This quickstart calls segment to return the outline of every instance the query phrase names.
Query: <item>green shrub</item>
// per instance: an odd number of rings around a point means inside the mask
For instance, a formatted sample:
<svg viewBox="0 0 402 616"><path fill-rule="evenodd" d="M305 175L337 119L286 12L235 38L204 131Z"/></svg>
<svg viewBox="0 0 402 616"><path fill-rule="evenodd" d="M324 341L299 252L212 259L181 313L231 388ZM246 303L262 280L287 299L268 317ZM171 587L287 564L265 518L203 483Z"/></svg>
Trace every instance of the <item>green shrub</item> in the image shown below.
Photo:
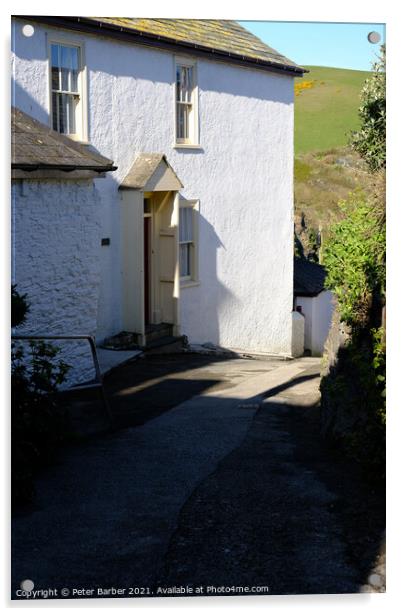
<svg viewBox="0 0 402 616"><path fill-rule="evenodd" d="M55 396L59 387L65 380L69 366L57 358L60 351L54 346L41 341L31 341L27 345L20 341L13 341L11 352L11 395L12 473L12 499L14 504L25 504L34 498L34 476L37 469L48 464L54 458L59 446L66 436L67 421L64 411L59 407ZM26 297L19 294L14 286L12 290L12 322L17 326L25 321L29 308Z"/></svg>
<svg viewBox="0 0 402 616"><path fill-rule="evenodd" d="M382 203L375 199L370 202L360 193L353 193L348 201L341 204L343 219L332 226L323 251L325 265L327 272L326 286L336 294L341 321L350 326L351 336L347 345L339 351L337 361L321 382L322 406L326 422L330 427L327 434L339 444L347 454L352 456L368 469L369 474L378 478L384 476L385 458L385 333L381 324L383 306L385 302L385 217Z"/></svg>
<svg viewBox="0 0 402 616"><path fill-rule="evenodd" d="M372 336L364 340L361 338L357 341L353 339L339 352L337 364L321 381L322 404L332 415L328 437L349 456L355 460L366 470L367 476L377 480L383 477L385 472L385 348L373 350L373 341L381 335L380 330L375 330Z"/></svg>
<svg viewBox="0 0 402 616"><path fill-rule="evenodd" d="M350 199L340 203L343 219L331 227L329 235L323 249L323 261L327 270L326 286L334 292L338 298L341 320L351 326L354 331L369 327L374 317L378 317L379 306L385 294L385 226L384 213L382 207L369 203L362 193L356 192L351 194ZM379 319L374 319L376 325Z"/></svg>

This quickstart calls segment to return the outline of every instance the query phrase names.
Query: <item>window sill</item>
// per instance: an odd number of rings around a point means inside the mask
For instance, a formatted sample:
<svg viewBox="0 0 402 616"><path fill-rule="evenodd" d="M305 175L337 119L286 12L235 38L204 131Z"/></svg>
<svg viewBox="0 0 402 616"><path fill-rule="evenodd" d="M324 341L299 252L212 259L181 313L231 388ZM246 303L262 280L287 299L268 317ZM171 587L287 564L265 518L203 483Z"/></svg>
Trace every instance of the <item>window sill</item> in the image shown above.
<svg viewBox="0 0 402 616"><path fill-rule="evenodd" d="M68 138L76 143L80 145L86 146L90 146L91 144L91 142L86 139L80 137L72 134L62 133L58 133L61 134L63 136Z"/></svg>
<svg viewBox="0 0 402 616"><path fill-rule="evenodd" d="M199 150L203 150L202 146L198 144L180 143L175 143L172 147L175 149L188 149Z"/></svg>
<svg viewBox="0 0 402 616"><path fill-rule="evenodd" d="M180 283L180 288L186 288L195 287L200 285L200 281L196 280L181 280Z"/></svg>

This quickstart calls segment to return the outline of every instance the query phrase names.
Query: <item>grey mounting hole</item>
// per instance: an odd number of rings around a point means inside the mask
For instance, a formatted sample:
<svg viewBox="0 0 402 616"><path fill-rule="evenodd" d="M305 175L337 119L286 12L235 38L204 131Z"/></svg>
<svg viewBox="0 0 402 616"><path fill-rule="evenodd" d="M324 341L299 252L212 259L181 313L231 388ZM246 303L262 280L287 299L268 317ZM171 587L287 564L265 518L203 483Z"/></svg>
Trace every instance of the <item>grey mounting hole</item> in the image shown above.
<svg viewBox="0 0 402 616"><path fill-rule="evenodd" d="M25 24L22 29L22 30L24 36L29 38L33 36L35 31L33 26L29 24Z"/></svg>
<svg viewBox="0 0 402 616"><path fill-rule="evenodd" d="M381 37L379 33L375 31L373 31L368 34L368 41L373 44L377 44L381 39Z"/></svg>
<svg viewBox="0 0 402 616"><path fill-rule="evenodd" d="M34 589L34 583L32 580L28 579L24 580L23 580L20 585L20 588L25 591L30 592Z"/></svg>

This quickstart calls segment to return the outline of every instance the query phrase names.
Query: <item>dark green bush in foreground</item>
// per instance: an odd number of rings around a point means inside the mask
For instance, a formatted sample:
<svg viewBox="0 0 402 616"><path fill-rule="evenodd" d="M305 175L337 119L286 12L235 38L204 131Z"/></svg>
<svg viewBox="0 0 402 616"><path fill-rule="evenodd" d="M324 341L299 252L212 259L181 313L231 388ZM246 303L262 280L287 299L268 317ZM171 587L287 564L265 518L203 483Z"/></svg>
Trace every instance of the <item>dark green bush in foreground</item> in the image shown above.
<svg viewBox="0 0 402 616"><path fill-rule="evenodd" d="M66 434L66 420L63 412L57 404L55 397L58 388L65 380L69 366L57 358L59 350L53 346L40 341L31 341L27 344L19 341L13 341L11 356L11 400L12 460L12 499L14 504L23 504L32 500L34 493L34 484L33 479L36 471L53 460L59 446ZM15 328L25 321L29 307L25 296L20 295L14 286L12 292L12 323Z"/></svg>
<svg viewBox="0 0 402 616"><path fill-rule="evenodd" d="M323 411L326 417L326 432L347 454L351 455L376 476L384 475L385 459L385 332L382 322L385 302L385 217L383 205L375 199L370 202L358 192L342 205L344 219L333 226L324 250L324 261L328 274L326 284L336 294L341 321L350 327L350 340L339 352L337 361L322 380L321 385Z"/></svg>

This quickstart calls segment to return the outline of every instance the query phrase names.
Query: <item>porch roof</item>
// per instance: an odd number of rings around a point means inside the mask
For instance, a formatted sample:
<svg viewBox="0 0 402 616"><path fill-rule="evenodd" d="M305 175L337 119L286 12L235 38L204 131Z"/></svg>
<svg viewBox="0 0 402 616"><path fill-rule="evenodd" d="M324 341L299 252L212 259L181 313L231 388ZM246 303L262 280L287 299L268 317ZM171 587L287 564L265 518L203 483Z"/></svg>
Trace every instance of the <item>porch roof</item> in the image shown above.
<svg viewBox="0 0 402 616"><path fill-rule="evenodd" d="M136 157L132 166L120 185L118 189L134 189L148 191L176 191L182 189L183 185L164 154L160 153L139 153Z"/></svg>

